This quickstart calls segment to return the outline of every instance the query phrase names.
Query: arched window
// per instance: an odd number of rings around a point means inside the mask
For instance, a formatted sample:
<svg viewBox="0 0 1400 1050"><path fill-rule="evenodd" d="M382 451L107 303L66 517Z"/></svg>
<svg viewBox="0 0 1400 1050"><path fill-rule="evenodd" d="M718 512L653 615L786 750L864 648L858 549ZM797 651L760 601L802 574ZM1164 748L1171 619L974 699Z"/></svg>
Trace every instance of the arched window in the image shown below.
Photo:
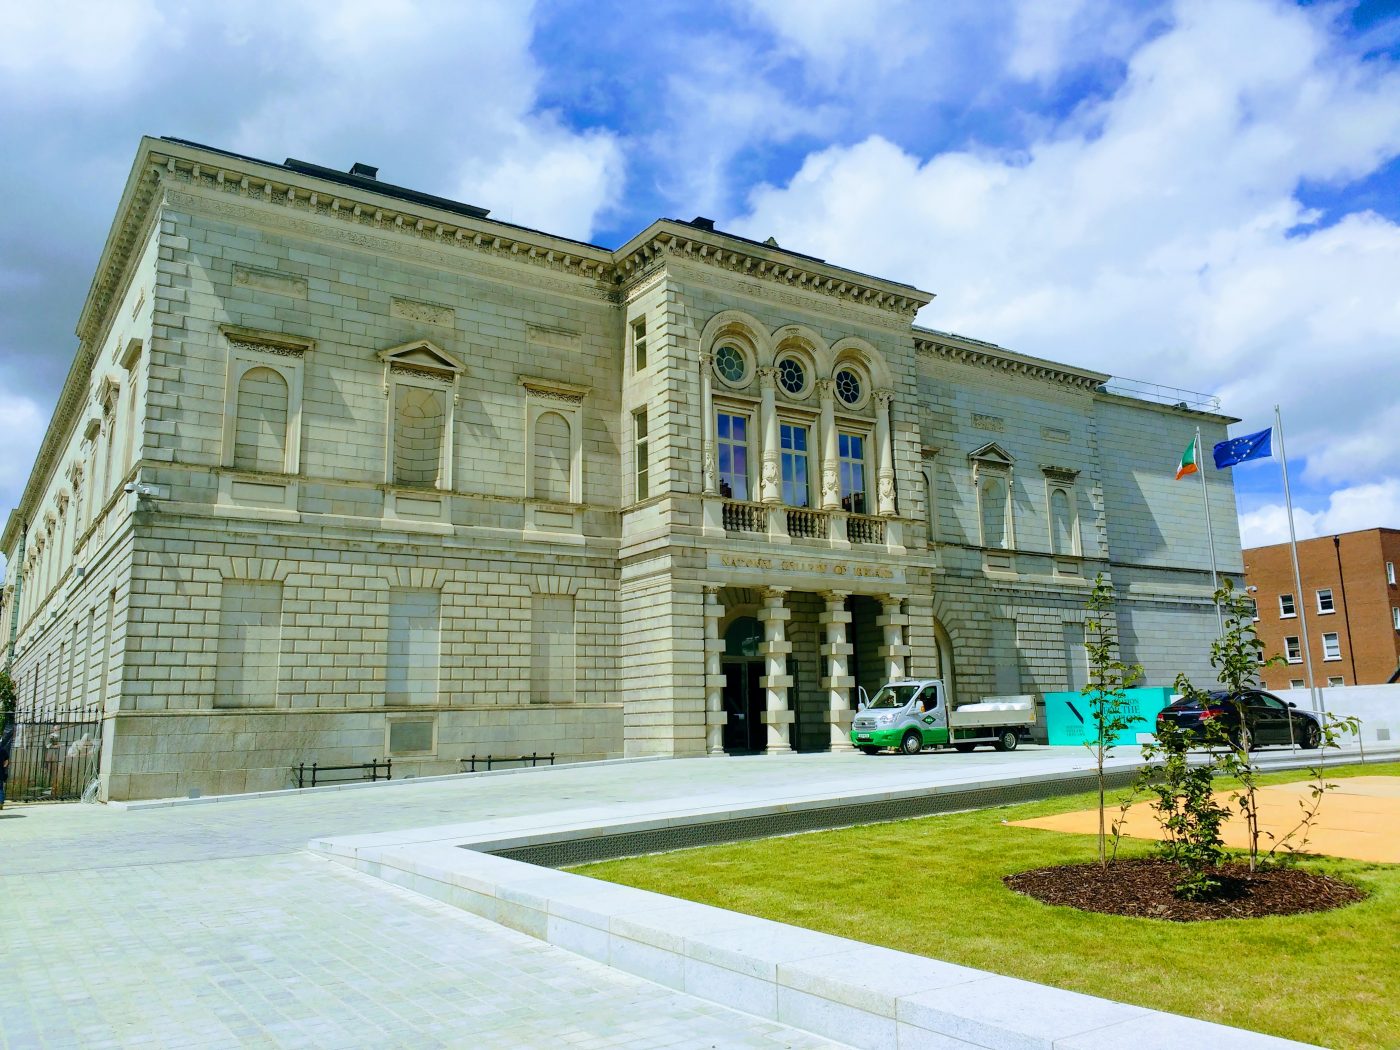
<svg viewBox="0 0 1400 1050"><path fill-rule="evenodd" d="M980 487L982 538L983 546L1008 550L1011 546L1009 520L1009 501L1006 481L1002 476L989 474L983 477Z"/></svg>
<svg viewBox="0 0 1400 1050"><path fill-rule="evenodd" d="M286 456L288 412L288 384L280 373L269 367L255 367L245 372L238 386L234 447L233 466L240 469L279 473L286 471Z"/></svg>
<svg viewBox="0 0 1400 1050"><path fill-rule="evenodd" d="M401 485L436 487L439 482L447 414L447 394L446 390L398 383L395 388L395 415L393 461L393 482Z"/></svg>
<svg viewBox="0 0 1400 1050"><path fill-rule="evenodd" d="M536 498L547 501L565 503L571 501L571 481L572 441L569 423L559 412L545 412L536 418L533 445L533 493Z"/></svg>
<svg viewBox="0 0 1400 1050"><path fill-rule="evenodd" d="M725 656L758 657L760 653L764 637L763 628L757 619L750 617L740 617L729 626L725 633Z"/></svg>
<svg viewBox="0 0 1400 1050"><path fill-rule="evenodd" d="M1051 516L1051 527L1053 550L1054 554L1074 555L1078 553L1077 548L1074 510L1066 490L1057 488L1052 490L1050 502Z"/></svg>

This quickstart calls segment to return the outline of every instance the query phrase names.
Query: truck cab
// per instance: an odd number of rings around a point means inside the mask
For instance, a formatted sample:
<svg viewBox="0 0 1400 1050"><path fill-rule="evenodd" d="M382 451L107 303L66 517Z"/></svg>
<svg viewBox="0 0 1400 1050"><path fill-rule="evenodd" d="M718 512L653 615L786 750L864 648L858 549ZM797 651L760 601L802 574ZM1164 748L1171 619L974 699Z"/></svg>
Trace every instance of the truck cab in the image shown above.
<svg viewBox="0 0 1400 1050"><path fill-rule="evenodd" d="M960 751L969 751L980 744L989 744L1001 751L1014 750L1036 719L1033 696L994 697L949 711L946 691L940 679L904 680L887 683L870 699L864 702L853 720L850 738L853 745L868 755L892 748L906 754L917 754L926 747L951 746Z"/></svg>

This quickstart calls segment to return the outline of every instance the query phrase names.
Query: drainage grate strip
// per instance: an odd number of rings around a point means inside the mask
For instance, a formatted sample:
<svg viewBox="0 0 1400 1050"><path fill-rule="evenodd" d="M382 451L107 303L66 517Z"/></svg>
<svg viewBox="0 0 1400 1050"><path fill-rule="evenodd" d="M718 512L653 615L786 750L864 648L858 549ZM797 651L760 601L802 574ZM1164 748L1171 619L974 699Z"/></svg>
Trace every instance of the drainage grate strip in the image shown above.
<svg viewBox="0 0 1400 1050"><path fill-rule="evenodd" d="M1085 792L1097 786L1093 773L1063 779L936 792L910 798L840 805L735 818L724 818L671 827L600 835L491 851L497 856L550 868L559 868L607 860L812 831L894 821L937 814L989 808ZM1113 789L1129 785L1137 774L1133 769L1107 772L1106 786Z"/></svg>

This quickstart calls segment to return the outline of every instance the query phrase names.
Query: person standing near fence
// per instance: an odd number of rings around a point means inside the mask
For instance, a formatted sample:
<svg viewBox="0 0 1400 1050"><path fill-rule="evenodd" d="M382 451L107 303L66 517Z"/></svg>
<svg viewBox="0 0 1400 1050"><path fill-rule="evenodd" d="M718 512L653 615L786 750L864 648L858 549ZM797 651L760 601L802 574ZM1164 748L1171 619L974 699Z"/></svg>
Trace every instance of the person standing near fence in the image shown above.
<svg viewBox="0 0 1400 1050"><path fill-rule="evenodd" d="M3 720L3 729L0 729L0 809L3 809L5 798L5 787L9 772L9 767L16 727L14 719L7 716L0 716Z"/></svg>

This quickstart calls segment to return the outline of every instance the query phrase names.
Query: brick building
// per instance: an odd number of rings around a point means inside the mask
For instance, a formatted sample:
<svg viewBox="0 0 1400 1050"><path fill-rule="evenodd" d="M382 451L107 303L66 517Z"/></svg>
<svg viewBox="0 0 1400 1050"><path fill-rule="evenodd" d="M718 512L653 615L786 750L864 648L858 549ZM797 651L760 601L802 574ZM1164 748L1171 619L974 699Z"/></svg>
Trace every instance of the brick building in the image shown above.
<svg viewBox="0 0 1400 1050"><path fill-rule="evenodd" d="M90 707L102 720L101 790L116 798L283 787L292 765L394 759L396 772L452 773L464 755L555 752L567 758L843 748L853 694L897 674L943 675L958 698L1076 688L1084 681L1083 605L1096 572L1115 583L1124 655L1165 685L1182 669L1201 678L1215 622L1199 485L1172 481L1174 463L1199 424L1209 444L1232 422L1214 407L1125 395L1108 376L912 324L930 293L716 230L708 220L658 220L615 251L495 221L485 210L387 184L361 164L348 173L294 161L271 163L174 140L143 140L78 325L79 348L24 493L0 540L8 562L1 615L23 701ZM1208 473L1221 569L1241 568L1230 475Z"/></svg>
<svg viewBox="0 0 1400 1050"><path fill-rule="evenodd" d="M1283 655L1288 664L1268 668L1263 676L1269 689L1303 688L1306 684L1303 638L1305 625L1316 686L1380 684L1395 680L1400 667L1400 587L1397 583L1397 568L1400 564L1400 530L1377 528L1300 541L1297 546L1302 593L1297 593L1288 543L1244 550L1246 585L1258 608L1257 634L1266 647L1266 655Z"/></svg>

